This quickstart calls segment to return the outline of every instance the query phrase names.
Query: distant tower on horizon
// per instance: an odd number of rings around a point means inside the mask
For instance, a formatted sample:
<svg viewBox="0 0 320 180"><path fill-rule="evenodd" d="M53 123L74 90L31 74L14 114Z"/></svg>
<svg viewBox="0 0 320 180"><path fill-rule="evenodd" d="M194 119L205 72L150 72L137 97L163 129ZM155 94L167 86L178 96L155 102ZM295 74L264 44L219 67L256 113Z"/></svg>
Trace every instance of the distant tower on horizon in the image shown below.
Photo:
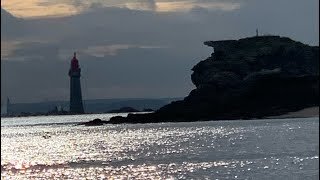
<svg viewBox="0 0 320 180"><path fill-rule="evenodd" d="M84 112L83 104L82 99L81 87L80 80L80 74L81 70L79 66L79 63L76 57L76 53L74 53L74 56L72 60L71 61L71 66L69 71L70 81L70 107L69 111L72 113L79 114L83 114Z"/></svg>
<svg viewBox="0 0 320 180"><path fill-rule="evenodd" d="M10 113L10 102L9 97L7 97L6 102L3 106L1 103L1 116L9 115Z"/></svg>
<svg viewBox="0 0 320 180"><path fill-rule="evenodd" d="M256 30L256 36L258 37L259 36L258 27Z"/></svg>
<svg viewBox="0 0 320 180"><path fill-rule="evenodd" d="M7 115L9 115L11 111L10 110L10 102L9 97L7 97L7 102L6 103L7 109L7 113L6 111Z"/></svg>

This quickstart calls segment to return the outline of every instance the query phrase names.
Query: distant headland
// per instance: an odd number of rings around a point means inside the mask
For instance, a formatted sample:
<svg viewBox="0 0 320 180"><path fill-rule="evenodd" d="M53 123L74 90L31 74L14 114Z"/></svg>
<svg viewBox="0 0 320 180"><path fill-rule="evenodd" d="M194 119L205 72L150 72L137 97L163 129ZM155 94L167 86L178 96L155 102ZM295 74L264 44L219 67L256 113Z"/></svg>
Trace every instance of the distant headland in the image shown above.
<svg viewBox="0 0 320 180"><path fill-rule="evenodd" d="M272 116L278 116L310 107L319 106L319 46L311 46L289 39L291 38L276 36L256 36L235 40L213 41L208 41L203 44L213 47L214 51L211 56L195 65L192 69L191 79L196 88L190 92L190 94L182 100L173 102L164 106L153 113L145 114L130 114L126 117L117 116L110 119L109 123L143 123L170 122L212 120L254 119Z"/></svg>

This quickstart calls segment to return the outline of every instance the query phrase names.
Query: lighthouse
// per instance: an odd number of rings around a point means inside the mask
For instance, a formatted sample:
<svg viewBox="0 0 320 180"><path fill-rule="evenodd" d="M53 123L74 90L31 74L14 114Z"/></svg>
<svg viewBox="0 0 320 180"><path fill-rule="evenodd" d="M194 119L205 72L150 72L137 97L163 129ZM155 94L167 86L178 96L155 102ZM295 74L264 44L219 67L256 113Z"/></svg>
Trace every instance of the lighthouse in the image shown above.
<svg viewBox="0 0 320 180"><path fill-rule="evenodd" d="M76 57L76 53L74 53L74 56L71 61L71 66L69 70L70 84L70 110L69 108L70 113L75 114L80 114L84 113L84 109L83 106L81 88L80 79L81 73L80 75L81 70L79 66L79 62L77 58Z"/></svg>

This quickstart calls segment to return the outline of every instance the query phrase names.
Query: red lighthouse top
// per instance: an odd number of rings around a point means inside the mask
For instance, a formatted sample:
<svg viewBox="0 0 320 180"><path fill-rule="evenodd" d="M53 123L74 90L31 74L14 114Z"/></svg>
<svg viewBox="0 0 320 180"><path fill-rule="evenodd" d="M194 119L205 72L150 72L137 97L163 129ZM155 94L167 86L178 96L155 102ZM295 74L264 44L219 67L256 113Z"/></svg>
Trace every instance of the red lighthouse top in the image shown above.
<svg viewBox="0 0 320 180"><path fill-rule="evenodd" d="M78 70L79 68L79 63L76 57L76 53L74 53L74 56L72 60L71 61L71 70L73 71L74 70Z"/></svg>

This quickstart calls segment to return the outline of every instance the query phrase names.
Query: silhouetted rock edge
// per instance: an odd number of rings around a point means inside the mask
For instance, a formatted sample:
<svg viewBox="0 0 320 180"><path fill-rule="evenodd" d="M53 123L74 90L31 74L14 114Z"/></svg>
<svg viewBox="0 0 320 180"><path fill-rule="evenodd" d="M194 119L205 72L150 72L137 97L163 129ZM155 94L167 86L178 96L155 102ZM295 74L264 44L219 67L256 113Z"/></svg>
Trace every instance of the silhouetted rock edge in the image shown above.
<svg viewBox="0 0 320 180"><path fill-rule="evenodd" d="M217 41L207 41L204 44L214 48L214 52L206 59L200 62L192 68L193 72L191 76L192 81L196 86L184 100L172 102L153 113L147 114L130 114L126 117L117 116L110 119L107 123L117 124L120 123L142 123L175 122L246 119L257 119L269 116L276 116L314 106L319 106L319 46L309 46L286 37L274 36L261 36L257 37L251 37L237 40Z"/></svg>

